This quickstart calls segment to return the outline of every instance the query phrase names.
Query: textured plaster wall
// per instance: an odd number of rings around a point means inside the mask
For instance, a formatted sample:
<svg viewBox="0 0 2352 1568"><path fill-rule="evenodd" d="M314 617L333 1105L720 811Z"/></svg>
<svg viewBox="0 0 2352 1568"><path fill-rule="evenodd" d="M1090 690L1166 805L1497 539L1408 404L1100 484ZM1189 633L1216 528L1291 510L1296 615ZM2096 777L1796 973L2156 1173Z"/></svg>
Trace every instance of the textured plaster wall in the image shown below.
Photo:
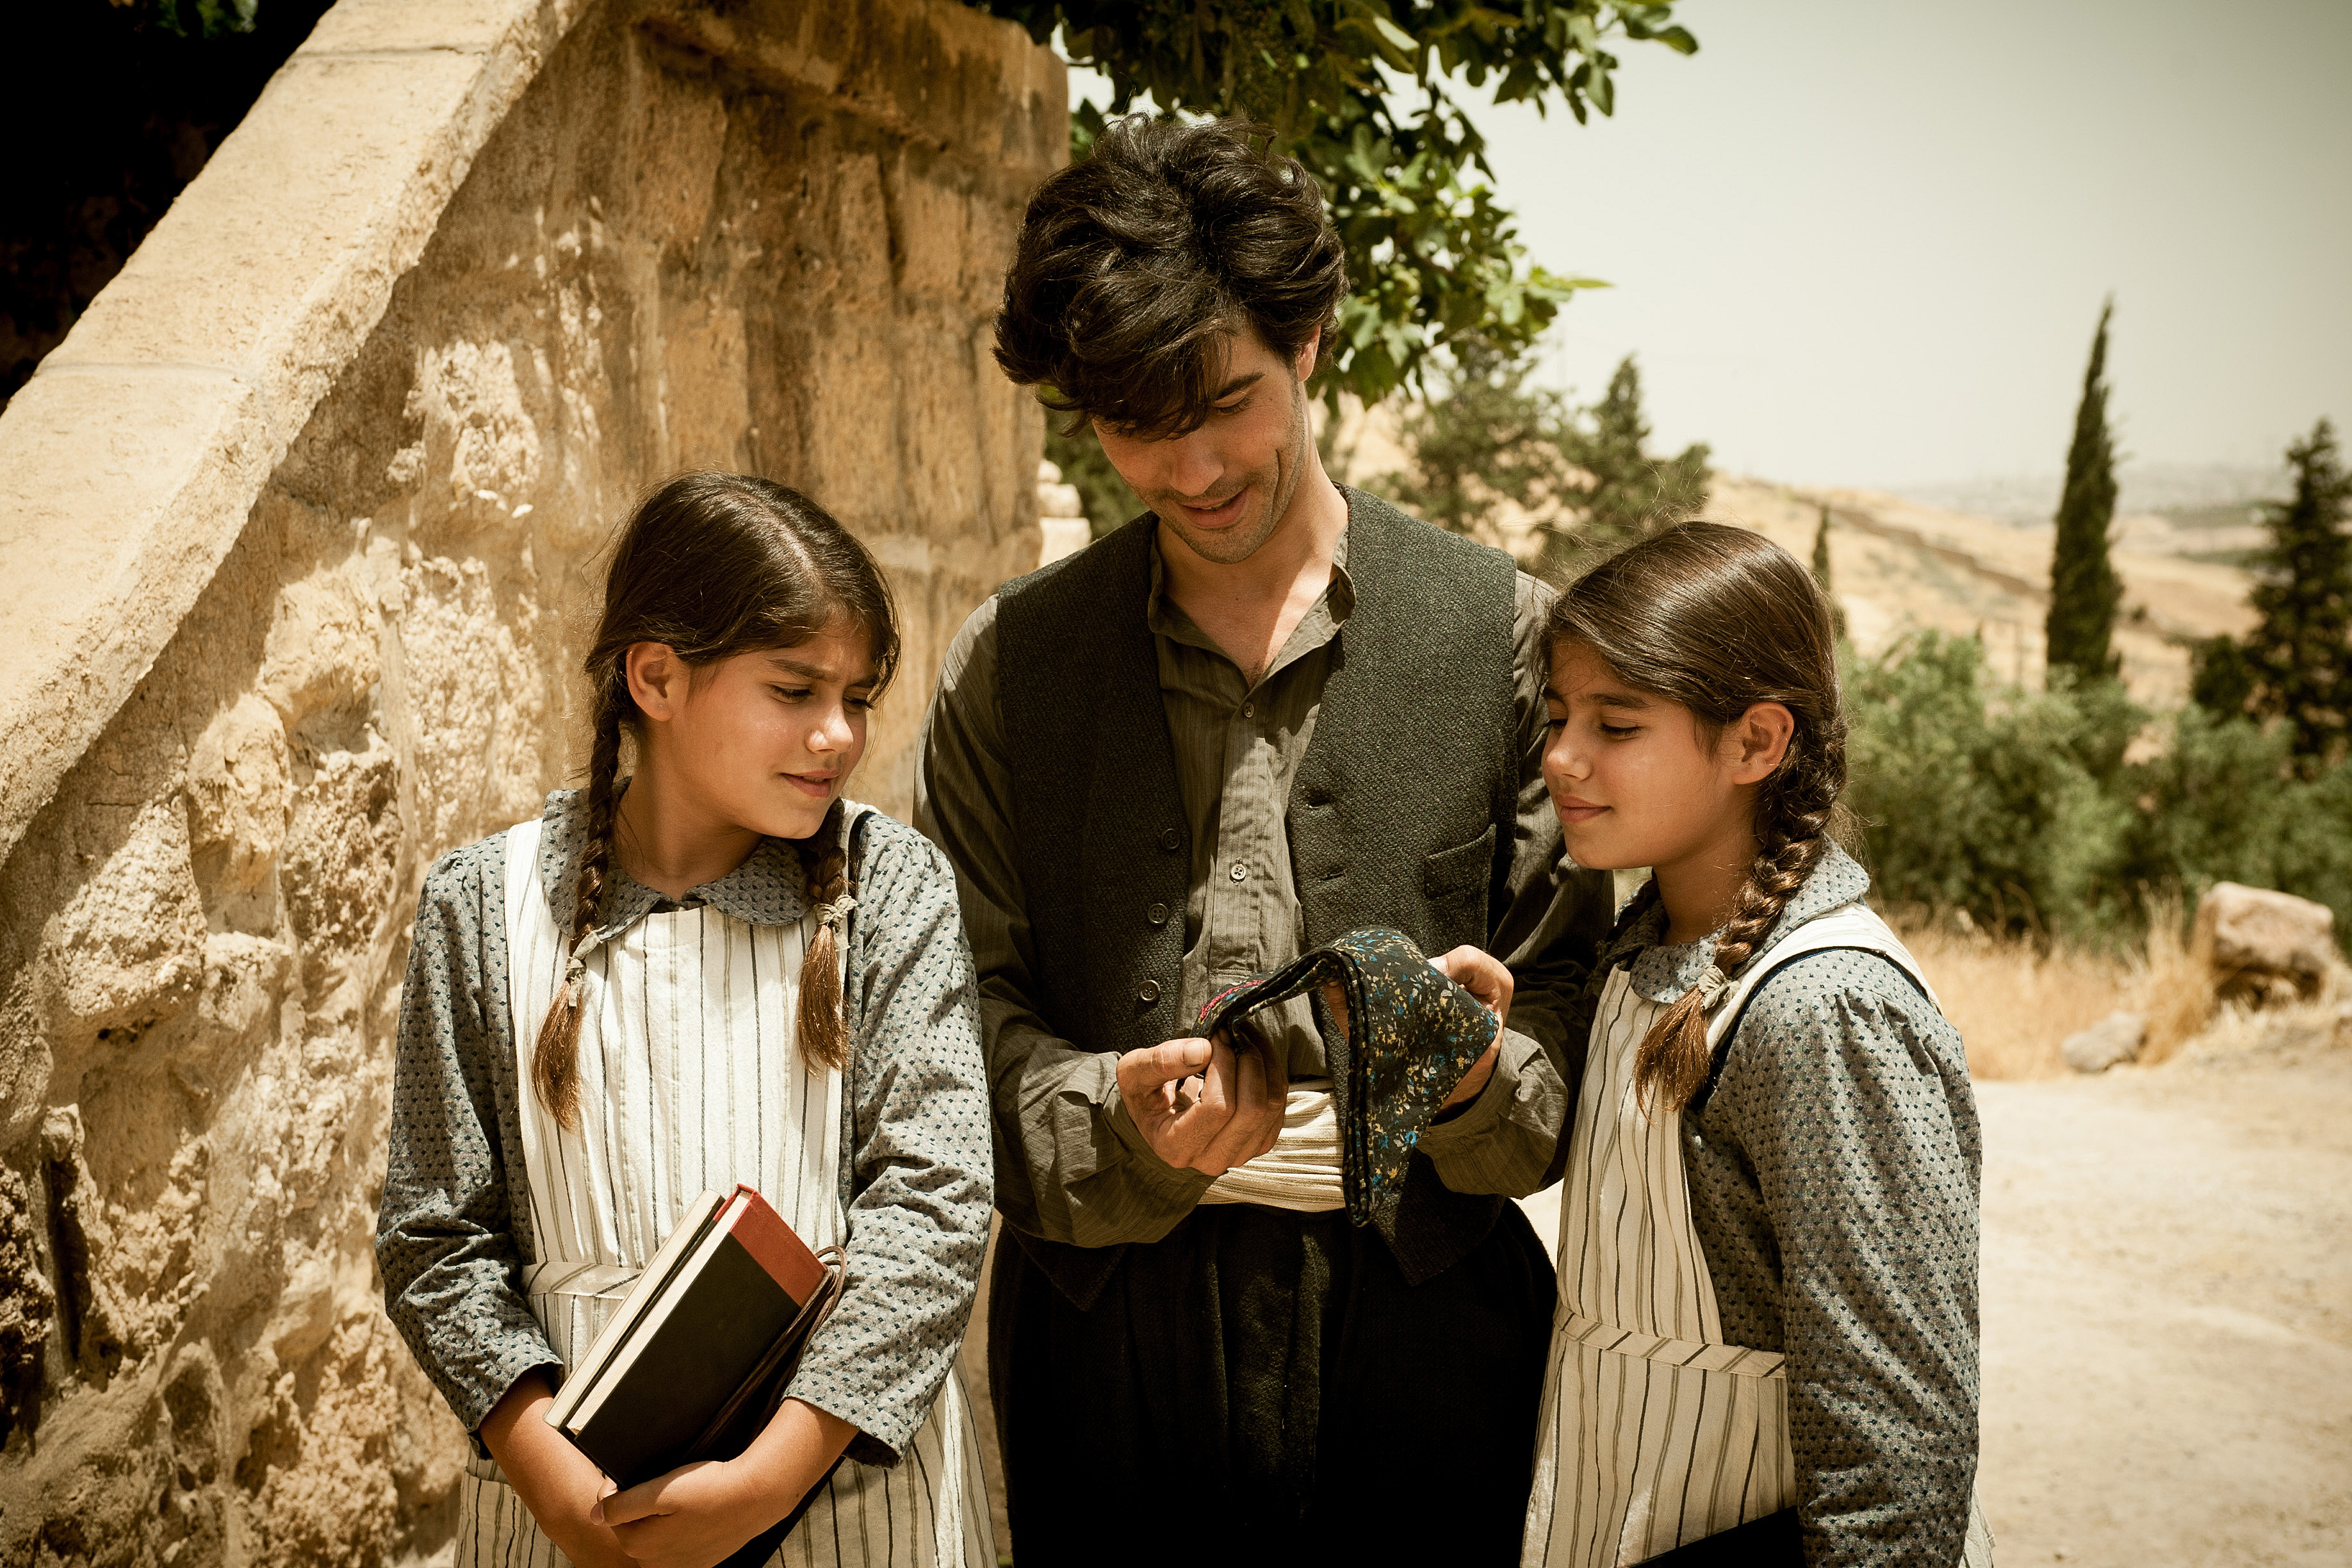
<svg viewBox="0 0 2352 1568"><path fill-rule="evenodd" d="M162 472L123 444L166 439L70 379L79 364L128 386L210 385L178 360L122 367L77 330L0 424L0 458L45 444L56 473L0 479L0 626L16 663L38 662L56 700L0 712L11 762L0 904L0 1563L375 1563L433 1553L447 1542L460 1435L383 1319L369 1244L383 1159L394 1015L416 887L435 855L530 814L578 761L580 615L597 593L596 552L644 484L687 465L750 468L808 489L867 539L888 566L907 617L906 677L884 710L857 794L906 812L913 733L946 637L988 590L1036 561L1039 417L990 363L987 327L1023 197L1064 154L1062 68L1017 31L943 0L884 0L855 6L405 0L399 47L371 42L345 0L345 57L299 58L188 195L199 217L163 226L125 275L147 302L91 312L118 339L224 276L266 297L289 226L333 210L300 187L334 153L289 140L268 202L217 195L270 187L268 138L329 137L352 70L439 70L431 29L459 35L496 10L527 43L477 72L507 86L446 96L478 119L410 255L375 267L282 268L317 330L258 373L231 363L220 416L173 426L188 480L157 491L138 540L105 558L112 510L73 497ZM40 576L79 552L99 563L46 608Z"/></svg>

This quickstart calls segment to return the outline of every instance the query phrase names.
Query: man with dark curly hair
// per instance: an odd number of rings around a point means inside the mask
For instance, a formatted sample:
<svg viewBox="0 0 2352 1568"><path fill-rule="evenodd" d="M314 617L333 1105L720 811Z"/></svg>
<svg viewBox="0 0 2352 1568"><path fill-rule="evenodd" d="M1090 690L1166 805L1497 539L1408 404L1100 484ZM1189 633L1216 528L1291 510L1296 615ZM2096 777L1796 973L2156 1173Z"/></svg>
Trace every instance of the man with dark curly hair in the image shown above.
<svg viewBox="0 0 2352 1568"><path fill-rule="evenodd" d="M918 819L956 862L982 984L1004 1228L992 1277L989 1353L1022 1564L1390 1553L1436 1521L1454 1562L1515 1562L1555 1288L1544 1249L1509 1196L1546 1185L1583 1058L1569 1018L1612 910L1604 880L1568 867L1542 781L1541 628L1551 595L1499 552L1428 526L1327 477L1311 434L1307 389L1347 292L1343 251L1307 173L1237 125L1137 120L1109 126L1091 157L1046 180L1030 202L996 329L999 363L1061 416L1087 423L1150 511L1077 554L1010 584L970 617L947 654L919 766ZM1396 928L1499 1011L1493 1043L1417 1144L1393 1218L1359 1229L1345 1210L1325 1038L1307 998L1264 1012L1252 1042L1192 1037L1204 1002L1240 980L1365 925Z"/></svg>

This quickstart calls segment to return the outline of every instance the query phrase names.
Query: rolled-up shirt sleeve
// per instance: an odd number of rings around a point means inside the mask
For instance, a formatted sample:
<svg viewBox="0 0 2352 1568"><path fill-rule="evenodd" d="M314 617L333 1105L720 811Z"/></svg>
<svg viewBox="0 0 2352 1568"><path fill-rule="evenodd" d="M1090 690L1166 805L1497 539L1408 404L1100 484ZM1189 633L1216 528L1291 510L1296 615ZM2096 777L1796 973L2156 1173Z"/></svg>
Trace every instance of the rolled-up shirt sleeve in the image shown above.
<svg viewBox="0 0 2352 1568"><path fill-rule="evenodd" d="M1045 1239L1092 1247L1158 1240L1191 1212L1213 1178L1171 1166L1149 1148L1118 1099L1115 1052L1092 1051L1055 1033L1032 1002L1034 955L1014 853L1011 775L997 698L994 598L970 617L949 649L924 730L918 764L916 821L953 863L978 979L979 1009L997 1153L997 1205L1010 1224Z"/></svg>
<svg viewBox="0 0 2352 1568"><path fill-rule="evenodd" d="M425 1373L471 1434L523 1373L561 1363L518 1287L523 1256L514 1233L519 1220L509 1193L509 1152L502 1136L493 1081L495 1058L509 1031L494 1026L490 1009L506 1007L500 890L502 840L495 838L445 856L428 873L421 897L401 996L386 1170L375 1244L388 1314Z"/></svg>
<svg viewBox="0 0 2352 1568"><path fill-rule="evenodd" d="M867 818L860 853L845 1005L855 1031L849 1120L847 1278L842 1301L811 1342L788 1393L859 1427L851 1456L869 1464L894 1464L929 1412L954 1360L975 1300L992 1199L987 1102L971 961L960 919L952 871L939 850L903 825L877 816Z"/></svg>

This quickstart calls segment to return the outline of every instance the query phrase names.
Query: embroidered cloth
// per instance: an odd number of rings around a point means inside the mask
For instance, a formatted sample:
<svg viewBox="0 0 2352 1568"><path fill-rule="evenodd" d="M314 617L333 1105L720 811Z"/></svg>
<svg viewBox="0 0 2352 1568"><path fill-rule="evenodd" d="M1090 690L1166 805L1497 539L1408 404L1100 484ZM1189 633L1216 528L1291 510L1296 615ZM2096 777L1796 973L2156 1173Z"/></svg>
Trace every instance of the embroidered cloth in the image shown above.
<svg viewBox="0 0 2352 1568"><path fill-rule="evenodd" d="M1391 929L1354 930L1267 973L1229 987L1204 1005L1198 1027L1204 1037L1224 1031L1239 1048L1256 1048L1246 1021L1251 1014L1299 995L1309 996L1330 1069L1340 1143L1342 1188L1347 1213L1353 1225L1392 1224L1412 1152L1422 1132L1499 1032L1495 1015L1434 967L1408 937ZM1347 1028L1339 1029L1322 998L1323 986L1338 984L1346 1001Z"/></svg>

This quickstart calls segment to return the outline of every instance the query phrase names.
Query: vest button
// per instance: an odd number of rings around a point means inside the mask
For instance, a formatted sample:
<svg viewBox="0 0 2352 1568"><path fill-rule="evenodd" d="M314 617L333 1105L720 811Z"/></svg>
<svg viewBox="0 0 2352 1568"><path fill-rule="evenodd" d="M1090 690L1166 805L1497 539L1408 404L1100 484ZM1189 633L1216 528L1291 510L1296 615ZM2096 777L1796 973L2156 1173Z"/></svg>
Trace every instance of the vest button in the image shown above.
<svg viewBox="0 0 2352 1568"><path fill-rule="evenodd" d="M1170 910L1167 904L1160 902L1155 902L1150 906L1147 914L1147 921L1153 926L1164 925L1170 917Z"/></svg>
<svg viewBox="0 0 2352 1568"><path fill-rule="evenodd" d="M1148 1005L1154 1004L1159 1000L1161 993L1159 984L1155 981L1147 980L1141 984L1137 994L1139 1001Z"/></svg>
<svg viewBox="0 0 2352 1568"><path fill-rule="evenodd" d="M1180 830L1174 827L1170 827L1162 831L1158 837L1158 845L1165 851L1173 852L1180 848L1182 839Z"/></svg>

